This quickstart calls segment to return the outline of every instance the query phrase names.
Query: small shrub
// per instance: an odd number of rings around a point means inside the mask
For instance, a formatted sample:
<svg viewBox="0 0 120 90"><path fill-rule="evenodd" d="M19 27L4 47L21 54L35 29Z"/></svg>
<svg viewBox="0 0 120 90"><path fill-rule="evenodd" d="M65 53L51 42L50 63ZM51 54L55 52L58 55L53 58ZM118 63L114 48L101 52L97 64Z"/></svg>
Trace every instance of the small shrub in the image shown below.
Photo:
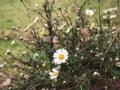
<svg viewBox="0 0 120 90"><path fill-rule="evenodd" d="M34 10L34 7L31 11L36 13L37 17L22 31L17 30L20 34L18 39L24 43L26 50L22 52L20 51L18 57L11 52L7 52L8 56L7 58L12 58L13 62L7 60L10 64L14 68L19 71L18 75L13 79L12 84L13 82L12 88L16 90L73 90L98 90L102 89L107 90L112 90L113 86L113 82L119 77L120 73L119 68L120 70L120 36L119 27L118 23L117 18L119 18L118 8L110 8L113 10L108 9L107 14L106 12L102 19L102 16L99 5L99 10L96 11L94 7L87 8L85 6L89 4L89 0L85 0L83 4L77 8L71 11L67 9L58 8L54 8L54 0L52 2L45 0L42 7L39 7L38 4ZM95 16L98 12L98 18L95 18ZM116 14L113 16L111 16L111 13ZM98 2L100 6L100 0ZM25 3L23 0L21 2ZM18 63L16 64L12 62Z"/></svg>

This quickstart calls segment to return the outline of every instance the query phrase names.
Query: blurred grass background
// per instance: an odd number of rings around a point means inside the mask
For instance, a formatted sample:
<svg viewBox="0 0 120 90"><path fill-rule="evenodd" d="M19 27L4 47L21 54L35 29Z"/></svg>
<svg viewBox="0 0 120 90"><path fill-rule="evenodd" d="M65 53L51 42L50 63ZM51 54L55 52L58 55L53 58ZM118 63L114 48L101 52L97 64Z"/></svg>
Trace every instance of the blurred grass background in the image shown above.
<svg viewBox="0 0 120 90"><path fill-rule="evenodd" d="M21 27L26 26L29 22L29 21L28 17L27 12L24 6L20 1L21 0L0 0L0 30L8 30L12 29L10 28L14 26ZM56 6L61 7L68 7L73 4L81 5L84 0L56 0ZM101 5L102 3L102 8L108 8L116 5L114 4L116 3L115 0L100 0L102 1ZM36 4L37 2L41 7L41 2L45 1L43 0L26 0L29 5L31 3L32 5L31 6ZM98 5L97 1L99 0L89 0L91 1L91 5L97 8Z"/></svg>

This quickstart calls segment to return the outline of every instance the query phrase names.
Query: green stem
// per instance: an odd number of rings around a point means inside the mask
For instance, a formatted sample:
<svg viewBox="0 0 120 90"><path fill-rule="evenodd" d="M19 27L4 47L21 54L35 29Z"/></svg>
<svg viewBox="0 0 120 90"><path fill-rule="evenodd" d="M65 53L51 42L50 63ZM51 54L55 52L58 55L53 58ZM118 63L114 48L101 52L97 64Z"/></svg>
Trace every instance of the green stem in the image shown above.
<svg viewBox="0 0 120 90"><path fill-rule="evenodd" d="M98 0L99 4L99 8L98 6L99 10L99 23L100 29L102 29L102 25L101 18L101 2L102 1Z"/></svg>

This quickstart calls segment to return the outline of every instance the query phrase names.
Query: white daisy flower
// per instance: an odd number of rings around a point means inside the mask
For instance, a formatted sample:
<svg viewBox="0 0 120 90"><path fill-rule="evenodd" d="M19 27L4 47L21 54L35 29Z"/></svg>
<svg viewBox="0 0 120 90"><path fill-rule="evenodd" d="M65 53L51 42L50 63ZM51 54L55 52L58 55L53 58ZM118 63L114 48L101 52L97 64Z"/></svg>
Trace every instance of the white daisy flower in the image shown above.
<svg viewBox="0 0 120 90"><path fill-rule="evenodd" d="M93 76L99 76L101 74L99 72L95 71L93 74Z"/></svg>
<svg viewBox="0 0 120 90"><path fill-rule="evenodd" d="M120 67L120 62L117 62L115 63L116 67Z"/></svg>
<svg viewBox="0 0 120 90"><path fill-rule="evenodd" d="M108 9L106 9L102 11L104 12L102 13L107 14L109 12Z"/></svg>
<svg viewBox="0 0 120 90"><path fill-rule="evenodd" d="M94 11L90 9L86 9L85 11L86 15L90 16L94 15Z"/></svg>
<svg viewBox="0 0 120 90"><path fill-rule="evenodd" d="M112 8L109 8L108 10L109 12L113 11L117 11L119 9L116 7Z"/></svg>
<svg viewBox="0 0 120 90"><path fill-rule="evenodd" d="M8 37L3 38L6 40L8 40Z"/></svg>
<svg viewBox="0 0 120 90"><path fill-rule="evenodd" d="M14 45L15 43L14 39L11 43L11 45Z"/></svg>
<svg viewBox="0 0 120 90"><path fill-rule="evenodd" d="M118 16L116 15L112 15L111 14L110 19L116 18Z"/></svg>
<svg viewBox="0 0 120 90"><path fill-rule="evenodd" d="M51 79L56 79L58 76L59 72L55 67L54 69L53 67L52 72L49 72L50 78Z"/></svg>
<svg viewBox="0 0 120 90"><path fill-rule="evenodd" d="M39 7L39 5L37 4L34 5L37 7Z"/></svg>
<svg viewBox="0 0 120 90"><path fill-rule="evenodd" d="M27 54L27 52L25 51L23 51L22 54L23 55Z"/></svg>
<svg viewBox="0 0 120 90"><path fill-rule="evenodd" d="M53 61L54 63L59 65L60 64L65 63L68 58L68 51L67 50L63 48L64 49L60 49L56 50L56 51L53 56Z"/></svg>
<svg viewBox="0 0 120 90"><path fill-rule="evenodd" d="M36 53L33 55L33 59L37 59L35 58L39 57L39 55L40 54Z"/></svg>
<svg viewBox="0 0 120 90"><path fill-rule="evenodd" d="M119 61L119 58L117 57L115 57L115 61Z"/></svg>
<svg viewBox="0 0 120 90"><path fill-rule="evenodd" d="M49 25L45 24L44 23L44 27L47 27Z"/></svg>

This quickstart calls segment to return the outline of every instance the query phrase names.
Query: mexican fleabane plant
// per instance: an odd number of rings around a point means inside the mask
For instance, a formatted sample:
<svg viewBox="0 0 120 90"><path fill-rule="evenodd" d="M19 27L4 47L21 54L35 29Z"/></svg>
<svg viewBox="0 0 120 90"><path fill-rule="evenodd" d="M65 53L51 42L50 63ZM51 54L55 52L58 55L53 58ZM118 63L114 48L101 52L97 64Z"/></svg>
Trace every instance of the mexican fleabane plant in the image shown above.
<svg viewBox="0 0 120 90"><path fill-rule="evenodd" d="M120 45L120 39L118 23L117 21L114 25L114 30L112 27L111 22L116 22L109 19L109 20L105 19L105 23L100 10L100 0L98 1L99 6L97 11L94 7L85 8L87 4L88 6L90 2L89 0L85 0L82 5L69 12L67 8L63 9L60 7L56 9L54 6L55 0L51 1L45 0L41 8L37 4L33 11L33 8L31 11L27 8L28 13L33 12L37 13L38 16L22 31L18 31L21 35L17 38L22 41L26 47L26 51L22 52L20 57L15 57L10 51L8 56L11 56L20 63L20 69L21 73L19 78L15 78L18 80L18 84L13 87L22 90L49 90L95 90L93 88L95 83L103 83L98 81L104 80L108 82L100 88L114 88L112 87L107 87L108 84L112 86L112 82L118 78L120 74ZM20 1L25 5L25 0ZM97 18L95 17L96 13L99 13ZM12 41L12 46L14 43Z"/></svg>

